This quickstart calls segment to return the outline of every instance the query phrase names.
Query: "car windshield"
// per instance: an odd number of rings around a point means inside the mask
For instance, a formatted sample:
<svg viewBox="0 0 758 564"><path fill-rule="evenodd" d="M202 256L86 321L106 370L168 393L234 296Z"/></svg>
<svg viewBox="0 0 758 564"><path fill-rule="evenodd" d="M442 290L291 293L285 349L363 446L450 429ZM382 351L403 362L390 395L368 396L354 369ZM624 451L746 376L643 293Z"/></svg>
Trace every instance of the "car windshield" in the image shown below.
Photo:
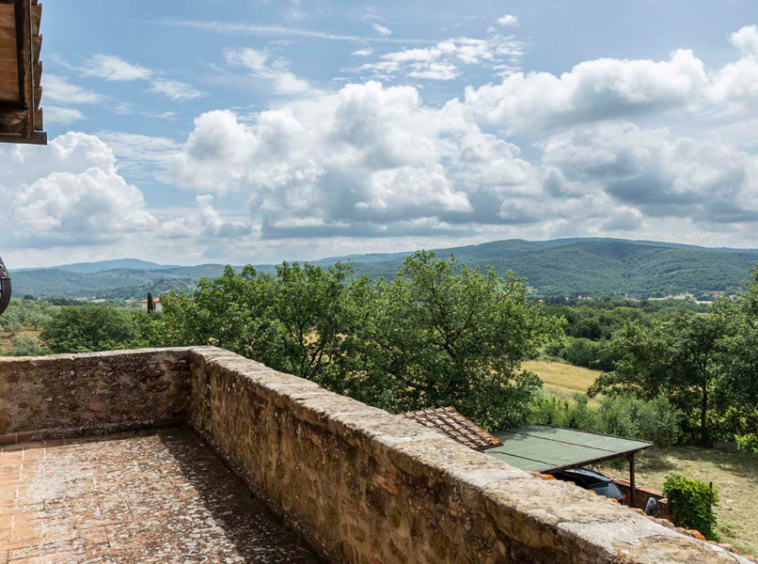
<svg viewBox="0 0 758 564"><path fill-rule="evenodd" d="M600 495L612 498L621 498L622 494L619 488L615 484L611 482L592 485L590 488Z"/></svg>

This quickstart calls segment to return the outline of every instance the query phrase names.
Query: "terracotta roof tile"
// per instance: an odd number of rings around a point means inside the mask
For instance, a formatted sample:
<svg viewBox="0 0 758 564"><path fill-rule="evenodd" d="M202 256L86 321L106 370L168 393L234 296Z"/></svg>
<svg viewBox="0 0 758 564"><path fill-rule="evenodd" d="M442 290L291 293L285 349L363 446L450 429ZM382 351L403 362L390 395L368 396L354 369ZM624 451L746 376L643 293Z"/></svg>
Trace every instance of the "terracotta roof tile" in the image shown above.
<svg viewBox="0 0 758 564"><path fill-rule="evenodd" d="M502 445L501 441L476 425L458 412L453 406L441 408L424 410L401 414L400 417L414 421L430 428L436 429L460 443L474 450L481 450Z"/></svg>

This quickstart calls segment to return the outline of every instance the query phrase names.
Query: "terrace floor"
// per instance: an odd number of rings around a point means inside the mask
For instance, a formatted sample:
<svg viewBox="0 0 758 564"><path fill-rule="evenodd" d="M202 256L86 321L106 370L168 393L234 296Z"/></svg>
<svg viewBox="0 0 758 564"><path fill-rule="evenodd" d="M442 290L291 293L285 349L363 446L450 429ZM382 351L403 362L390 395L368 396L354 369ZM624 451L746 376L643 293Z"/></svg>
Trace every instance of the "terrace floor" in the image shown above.
<svg viewBox="0 0 758 564"><path fill-rule="evenodd" d="M40 442L2 447L0 454L0 563L28 564L55 563L247 563L317 563L318 559L298 542L226 467L187 429L169 429L88 439Z"/></svg>

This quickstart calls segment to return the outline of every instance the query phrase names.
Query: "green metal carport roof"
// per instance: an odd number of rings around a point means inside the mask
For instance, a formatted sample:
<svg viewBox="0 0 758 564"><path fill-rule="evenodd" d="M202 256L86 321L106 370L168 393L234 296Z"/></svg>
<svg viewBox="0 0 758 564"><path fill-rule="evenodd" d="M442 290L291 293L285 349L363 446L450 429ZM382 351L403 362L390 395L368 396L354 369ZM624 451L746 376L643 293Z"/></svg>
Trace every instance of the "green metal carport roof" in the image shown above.
<svg viewBox="0 0 758 564"><path fill-rule="evenodd" d="M494 434L504 444L483 451L488 455L503 461L512 466L527 471L547 472L568 469L619 457L628 457L639 451L651 447L651 443L623 438L543 425L533 425Z"/></svg>

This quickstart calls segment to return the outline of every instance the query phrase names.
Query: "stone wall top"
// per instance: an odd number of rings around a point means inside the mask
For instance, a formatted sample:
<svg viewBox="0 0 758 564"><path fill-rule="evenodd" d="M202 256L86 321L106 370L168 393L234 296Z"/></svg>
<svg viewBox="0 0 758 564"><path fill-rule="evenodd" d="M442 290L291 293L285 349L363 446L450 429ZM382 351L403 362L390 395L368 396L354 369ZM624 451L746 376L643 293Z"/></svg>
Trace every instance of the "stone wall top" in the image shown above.
<svg viewBox="0 0 758 564"><path fill-rule="evenodd" d="M281 515L330 561L363 564L462 563L611 563L746 563L750 560L718 546L689 537L627 508L563 482L542 479L463 446L433 430L320 388L315 383L273 370L229 352L210 347L198 347L0 359L0 442L33 440L42 437L187 421L274 511Z"/></svg>
<svg viewBox="0 0 758 564"><path fill-rule="evenodd" d="M0 441L5 442L79 434L99 429L103 431L152 425L183 417L189 391L189 348L173 348L58 355L42 357L0 357Z"/></svg>
<svg viewBox="0 0 758 564"><path fill-rule="evenodd" d="M282 513L299 524L306 535L322 545L322 552L335 561L383 563L400 562L669 563L679 562L734 563L749 561L718 546L686 536L628 508L564 482L546 480L469 449L432 430L353 400L327 391L306 380L278 372L220 349L192 349L192 391L188 414L190 422L217 448L218 452Z"/></svg>

